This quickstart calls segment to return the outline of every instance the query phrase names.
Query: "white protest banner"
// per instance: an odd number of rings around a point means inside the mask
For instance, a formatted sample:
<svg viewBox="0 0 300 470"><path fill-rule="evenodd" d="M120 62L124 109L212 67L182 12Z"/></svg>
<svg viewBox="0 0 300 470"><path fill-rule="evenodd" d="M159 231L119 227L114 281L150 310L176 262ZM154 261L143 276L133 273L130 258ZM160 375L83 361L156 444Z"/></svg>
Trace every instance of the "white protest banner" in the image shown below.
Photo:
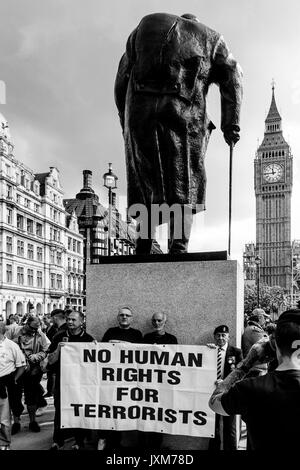
<svg viewBox="0 0 300 470"><path fill-rule="evenodd" d="M214 437L215 414L209 409L208 402L209 398L214 389L214 383L216 379L216 350L206 346L168 345L152 345L125 343L67 343L62 347L61 362L61 427L70 428L104 429L115 430L133 430L202 437Z"/></svg>

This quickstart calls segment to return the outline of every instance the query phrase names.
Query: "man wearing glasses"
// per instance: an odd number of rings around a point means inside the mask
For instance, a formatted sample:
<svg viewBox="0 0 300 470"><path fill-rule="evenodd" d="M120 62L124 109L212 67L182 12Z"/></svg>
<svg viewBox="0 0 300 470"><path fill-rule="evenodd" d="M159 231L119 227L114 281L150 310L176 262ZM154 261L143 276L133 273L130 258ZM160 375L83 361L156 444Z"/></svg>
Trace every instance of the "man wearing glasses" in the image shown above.
<svg viewBox="0 0 300 470"><path fill-rule="evenodd" d="M102 339L102 342L119 342L142 343L143 341L142 333L139 330L135 329L130 326L133 320L133 315L130 307L126 306L120 308L117 318L119 325L118 327L109 328L105 333Z"/></svg>
<svg viewBox="0 0 300 470"><path fill-rule="evenodd" d="M120 326L110 328L106 331L102 339L102 342L109 342L114 343L118 342L141 343L143 342L143 338L142 334L139 330L135 329L130 326L133 320L133 315L130 307L126 306L119 308L117 319ZM122 432L118 431L98 431L98 442L97 449L100 450L111 448L111 449L120 448L121 444L122 436Z"/></svg>

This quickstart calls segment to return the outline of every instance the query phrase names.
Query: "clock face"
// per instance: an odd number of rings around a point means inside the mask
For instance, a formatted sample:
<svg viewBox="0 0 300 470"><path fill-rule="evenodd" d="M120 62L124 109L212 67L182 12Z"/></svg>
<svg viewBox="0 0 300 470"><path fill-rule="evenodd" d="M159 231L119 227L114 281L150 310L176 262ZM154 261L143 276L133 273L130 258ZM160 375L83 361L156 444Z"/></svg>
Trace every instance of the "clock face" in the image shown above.
<svg viewBox="0 0 300 470"><path fill-rule="evenodd" d="M277 182L282 179L283 175L283 166L280 166L282 165L275 163L271 163L273 164L266 165L263 170L263 176L265 180L266 181L271 183L273 182Z"/></svg>

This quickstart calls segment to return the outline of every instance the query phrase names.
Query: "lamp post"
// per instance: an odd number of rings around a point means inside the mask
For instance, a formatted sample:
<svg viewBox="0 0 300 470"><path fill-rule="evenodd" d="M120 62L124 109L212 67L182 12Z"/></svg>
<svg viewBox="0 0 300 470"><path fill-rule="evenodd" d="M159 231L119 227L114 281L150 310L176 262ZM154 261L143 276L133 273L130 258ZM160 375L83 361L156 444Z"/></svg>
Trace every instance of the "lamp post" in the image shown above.
<svg viewBox="0 0 300 470"><path fill-rule="evenodd" d="M255 261L257 273L257 306L260 307L260 273L261 257L257 255L255 258Z"/></svg>
<svg viewBox="0 0 300 470"><path fill-rule="evenodd" d="M109 163L109 167L108 172L106 172L103 176L104 181L104 185L108 190L108 200L109 204L108 211L109 209L108 216L109 214L108 225L108 256L111 256L111 236L112 214L112 190L117 188L117 182L118 178L112 171L112 163Z"/></svg>

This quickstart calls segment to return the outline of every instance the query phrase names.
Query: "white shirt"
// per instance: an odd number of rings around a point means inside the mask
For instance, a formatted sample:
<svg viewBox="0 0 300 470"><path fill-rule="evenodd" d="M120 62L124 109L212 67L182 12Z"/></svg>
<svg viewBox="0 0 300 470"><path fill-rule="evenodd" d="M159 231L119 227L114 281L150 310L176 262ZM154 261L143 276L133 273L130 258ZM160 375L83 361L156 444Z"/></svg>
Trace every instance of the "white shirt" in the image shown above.
<svg viewBox="0 0 300 470"><path fill-rule="evenodd" d="M226 352L228 347L228 343L227 343L221 348L218 346L217 348L218 352L220 348L221 352L221 360L222 358L221 367L221 378L224 379L224 372L225 360Z"/></svg>
<svg viewBox="0 0 300 470"><path fill-rule="evenodd" d="M5 376L13 372L18 368L26 365L26 361L24 356L18 345L5 337L4 340L0 340L0 377Z"/></svg>

